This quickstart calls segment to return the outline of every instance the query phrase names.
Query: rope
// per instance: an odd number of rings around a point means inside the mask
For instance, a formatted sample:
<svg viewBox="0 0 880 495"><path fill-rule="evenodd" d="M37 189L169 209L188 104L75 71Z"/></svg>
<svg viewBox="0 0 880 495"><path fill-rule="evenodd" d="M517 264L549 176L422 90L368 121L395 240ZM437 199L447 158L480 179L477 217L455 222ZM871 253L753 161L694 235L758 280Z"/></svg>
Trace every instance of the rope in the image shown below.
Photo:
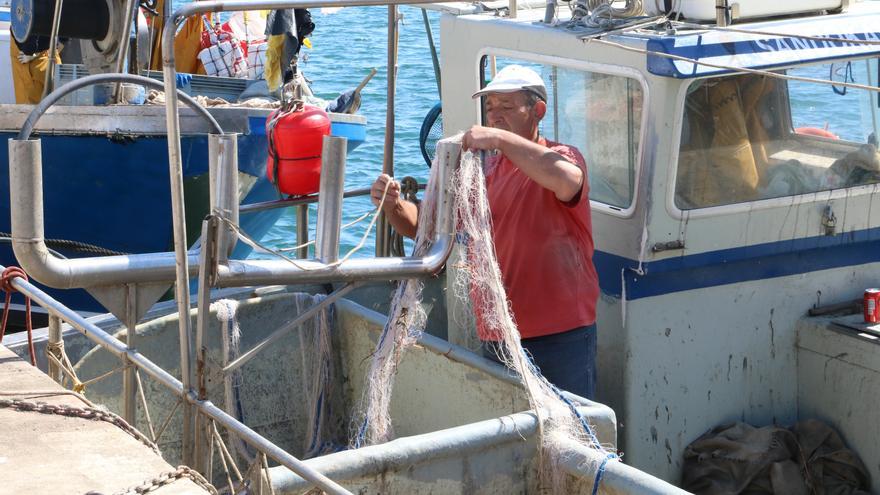
<svg viewBox="0 0 880 495"><path fill-rule="evenodd" d="M827 85L835 87L843 87L866 90L876 92L880 92L880 87L876 87L855 83L839 82L800 76L794 76L765 70L746 68L706 62L686 57L634 47L628 46L618 43L596 38L589 38L586 43L597 43L605 45L617 47L623 50L648 55L654 55L669 59L682 61L704 66L714 68L758 75L780 79Z"/></svg>
<svg viewBox="0 0 880 495"><path fill-rule="evenodd" d="M73 391L77 393L84 393L85 389L85 385L78 377L73 366L66 353L63 340L56 343L48 343L46 352L48 360L52 361L71 381Z"/></svg>
<svg viewBox="0 0 880 495"><path fill-rule="evenodd" d="M234 460L227 449L224 442L217 429L214 421L212 419L211 423L212 437L219 446L220 459L224 469L229 489L229 493L236 493L227 461L227 456L238 478L239 483L243 480Z"/></svg>
<svg viewBox="0 0 880 495"><path fill-rule="evenodd" d="M138 393L142 404L145 417L150 433L150 437L156 441L156 435L150 413L149 406L145 397L144 389L140 373L139 368L135 368L135 376L138 389Z"/></svg>
<svg viewBox="0 0 880 495"><path fill-rule="evenodd" d="M172 409L168 414L166 418L163 422L153 439L154 442L158 442L170 423L171 420L174 416L177 410L180 406L182 404L183 398L178 398L178 399Z"/></svg>
<svg viewBox="0 0 880 495"><path fill-rule="evenodd" d="M45 244L51 248L64 249L68 250L95 254L101 256L108 256L127 255L131 253L111 250L100 246L78 241L62 239L44 239ZM0 231L0 238L5 239L12 239L12 234Z"/></svg>
<svg viewBox="0 0 880 495"><path fill-rule="evenodd" d="M161 457L161 453L155 443L129 424L121 417L111 412L92 407L79 407L49 404L42 402L34 402L18 399L0 399L0 408L9 408L24 412L36 412L44 414L52 414L106 422L115 425L148 447L157 455Z"/></svg>
<svg viewBox="0 0 880 495"><path fill-rule="evenodd" d="M608 461L614 459L616 460L619 459L617 455L613 453L609 453L603 460L598 468L591 493L593 495L597 495L601 482L601 481L606 469Z"/></svg>
<svg viewBox="0 0 880 495"><path fill-rule="evenodd" d="M7 328L8 318L11 308L11 299L12 293L17 291L12 284L12 279L17 278L22 278L26 283L28 280L27 274L20 267L10 266L5 269L0 276L0 288L6 293L2 321L0 325L0 342L2 342L4 336ZM36 367L36 355L33 342L33 328L31 314L31 299L25 296L26 306L26 313L25 313L28 347L30 358L30 363Z"/></svg>
<svg viewBox="0 0 880 495"><path fill-rule="evenodd" d="M372 213L373 216L370 223L358 244L347 252L345 256L334 262L322 267L311 267L303 265L294 260L286 256L279 251L266 246L251 237L242 230L240 226L221 216L216 217L227 225L237 236L241 240L253 248L275 256L284 260L298 268L305 271L311 271L337 266L345 262L355 253L363 248L379 216L381 210L378 206ZM380 205L384 203L391 181L386 183L380 203ZM351 224L356 223L361 220L357 220Z"/></svg>
<svg viewBox="0 0 880 495"><path fill-rule="evenodd" d="M213 495L218 495L217 489L210 483L198 472L186 466L178 466L175 470L162 473L155 477L146 481L142 484L117 493L114 495L138 495L157 490L184 478L188 478L205 491Z"/></svg>
<svg viewBox="0 0 880 495"><path fill-rule="evenodd" d="M267 461L267 457L265 453L261 453L261 462L263 470L264 471L270 495L275 495L274 489L272 485L271 477Z"/></svg>

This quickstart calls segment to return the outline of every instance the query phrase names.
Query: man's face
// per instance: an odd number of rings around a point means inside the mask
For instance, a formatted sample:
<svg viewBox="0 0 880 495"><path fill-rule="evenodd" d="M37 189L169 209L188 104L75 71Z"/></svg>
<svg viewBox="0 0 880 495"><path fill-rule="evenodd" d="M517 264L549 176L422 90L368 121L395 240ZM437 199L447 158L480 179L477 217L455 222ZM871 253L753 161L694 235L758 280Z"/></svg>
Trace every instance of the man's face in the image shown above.
<svg viewBox="0 0 880 495"><path fill-rule="evenodd" d="M526 91L518 91L511 93L491 93L486 96L486 113L488 126L509 131L531 140L537 138L538 123L543 116L545 107L543 102L539 101L533 105L529 105L529 97Z"/></svg>

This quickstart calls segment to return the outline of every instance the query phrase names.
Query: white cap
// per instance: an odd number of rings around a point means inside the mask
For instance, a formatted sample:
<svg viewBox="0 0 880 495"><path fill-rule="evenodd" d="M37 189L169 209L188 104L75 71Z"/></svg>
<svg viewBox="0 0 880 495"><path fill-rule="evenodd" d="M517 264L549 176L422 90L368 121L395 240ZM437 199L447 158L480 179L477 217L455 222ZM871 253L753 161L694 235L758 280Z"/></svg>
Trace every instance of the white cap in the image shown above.
<svg viewBox="0 0 880 495"><path fill-rule="evenodd" d="M493 80L481 90L474 93L472 97L475 98L491 93L509 93L519 91L529 91L535 94L546 102L547 100L547 94L545 85L541 77L534 71L528 68L518 65L509 65L498 71Z"/></svg>

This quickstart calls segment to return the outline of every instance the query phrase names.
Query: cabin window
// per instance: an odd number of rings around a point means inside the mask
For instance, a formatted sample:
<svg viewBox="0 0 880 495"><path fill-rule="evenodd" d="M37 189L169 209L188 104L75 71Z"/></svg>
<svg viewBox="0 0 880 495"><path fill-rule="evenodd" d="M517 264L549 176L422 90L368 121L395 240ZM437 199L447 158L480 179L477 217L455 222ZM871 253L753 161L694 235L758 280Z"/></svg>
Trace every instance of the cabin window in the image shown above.
<svg viewBox="0 0 880 495"><path fill-rule="evenodd" d="M682 210L701 208L813 193L880 182L880 157L877 153L877 138L880 134L880 110L876 92L859 89L748 74L700 80L690 84L685 101L675 192L675 204ZM863 59L792 68L781 72L788 75L877 86L880 73L876 59Z"/></svg>
<svg viewBox="0 0 880 495"><path fill-rule="evenodd" d="M640 83L628 77L591 72L567 67L543 64L510 58L483 57L483 78L486 83L492 79L493 66L496 71L512 63L532 68L543 77L548 93L547 112L541 123L540 132L547 139L576 147L584 156L587 164L591 200L624 209L632 204L634 193L639 144L643 97Z"/></svg>

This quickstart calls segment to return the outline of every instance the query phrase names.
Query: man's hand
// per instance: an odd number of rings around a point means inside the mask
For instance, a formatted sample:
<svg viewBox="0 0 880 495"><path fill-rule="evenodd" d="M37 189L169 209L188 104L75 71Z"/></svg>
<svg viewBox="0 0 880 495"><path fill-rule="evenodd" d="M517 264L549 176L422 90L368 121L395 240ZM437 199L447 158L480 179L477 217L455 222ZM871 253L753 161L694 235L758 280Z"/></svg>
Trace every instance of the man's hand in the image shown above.
<svg viewBox="0 0 880 495"><path fill-rule="evenodd" d="M400 193L401 188L400 184L387 174L381 174L371 186L371 200L374 205L379 207L384 193L385 200L380 207L390 223L396 231L407 237L414 238L416 234L418 219L418 207L413 203L401 198Z"/></svg>
<svg viewBox="0 0 880 495"><path fill-rule="evenodd" d="M27 55L23 52L19 52L17 56L18 61L22 64L27 64L31 62L33 60L37 58L37 55Z"/></svg>
<svg viewBox="0 0 880 495"><path fill-rule="evenodd" d="M465 132L462 138L462 149L470 151L487 150L485 151L497 150L501 148L505 133L509 132L500 129L475 125Z"/></svg>
<svg viewBox="0 0 880 495"><path fill-rule="evenodd" d="M387 213L397 207L400 200L400 194L401 188L400 183L387 174L381 174L372 185L371 190L371 201L375 206L379 207L384 193L385 197L385 201L381 206L382 210ZM385 190L387 185L387 193Z"/></svg>

